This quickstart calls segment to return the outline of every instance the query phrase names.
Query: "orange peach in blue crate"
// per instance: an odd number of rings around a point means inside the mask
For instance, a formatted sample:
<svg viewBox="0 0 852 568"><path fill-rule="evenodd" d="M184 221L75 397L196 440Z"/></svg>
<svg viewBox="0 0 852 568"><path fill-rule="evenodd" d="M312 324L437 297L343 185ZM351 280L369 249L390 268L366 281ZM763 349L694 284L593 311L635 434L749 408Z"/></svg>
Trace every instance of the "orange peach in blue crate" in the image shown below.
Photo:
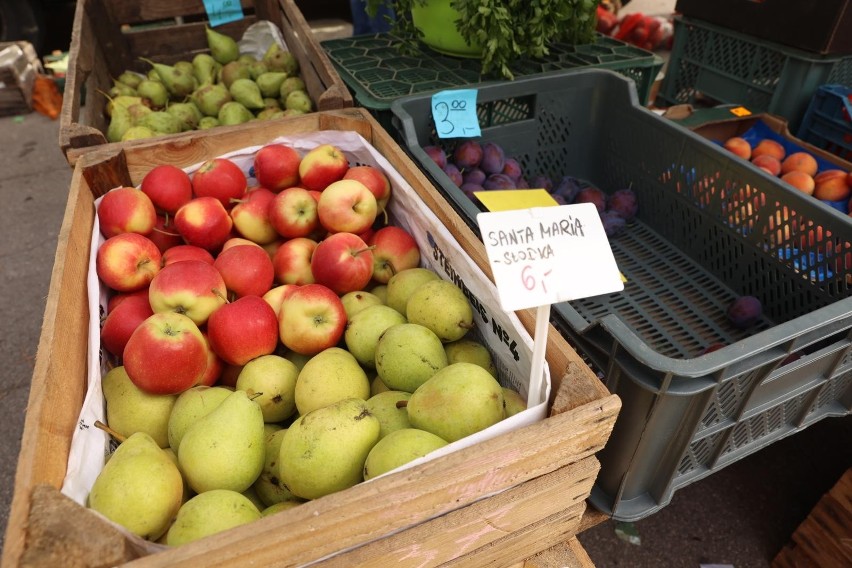
<svg viewBox="0 0 852 568"><path fill-rule="evenodd" d="M837 169L822 171L814 177L815 187L814 192L814 196L819 199L829 201L840 201L849 198L852 190L849 185L847 172Z"/></svg>

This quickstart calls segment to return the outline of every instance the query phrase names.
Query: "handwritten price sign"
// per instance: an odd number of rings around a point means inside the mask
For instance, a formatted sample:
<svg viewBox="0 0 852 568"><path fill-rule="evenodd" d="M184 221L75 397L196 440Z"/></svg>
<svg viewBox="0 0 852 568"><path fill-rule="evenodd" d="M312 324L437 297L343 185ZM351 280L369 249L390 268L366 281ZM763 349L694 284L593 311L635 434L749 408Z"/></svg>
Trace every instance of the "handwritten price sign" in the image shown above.
<svg viewBox="0 0 852 568"><path fill-rule="evenodd" d="M476 111L476 101L477 91L473 89L463 89L459 90L445 90L434 94L431 100L432 114L438 136L442 138L477 137L481 135L481 131Z"/></svg>
<svg viewBox="0 0 852 568"><path fill-rule="evenodd" d="M244 17L241 5L239 0L203 0L208 19L211 27L215 27L223 24L242 19Z"/></svg>
<svg viewBox="0 0 852 568"><path fill-rule="evenodd" d="M535 307L623 290L623 283L596 208L593 204L584 203L554 207L537 207L520 210L480 213L477 218L503 309L509 311Z"/></svg>

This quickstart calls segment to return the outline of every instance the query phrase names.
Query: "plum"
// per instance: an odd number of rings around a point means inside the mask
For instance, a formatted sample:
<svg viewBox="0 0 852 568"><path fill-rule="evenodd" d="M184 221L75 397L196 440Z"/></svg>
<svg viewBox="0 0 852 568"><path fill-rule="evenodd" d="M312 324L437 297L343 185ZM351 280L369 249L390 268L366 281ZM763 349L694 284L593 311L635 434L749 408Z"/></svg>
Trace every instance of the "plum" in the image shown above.
<svg viewBox="0 0 852 568"><path fill-rule="evenodd" d="M709 345L702 350L701 355L704 355L718 350L726 347L726 343L716 342Z"/></svg>
<svg viewBox="0 0 852 568"><path fill-rule="evenodd" d="M531 188L544 189L549 192L552 192L554 188L552 180L548 176L540 174L538 174L530 179L529 183Z"/></svg>
<svg viewBox="0 0 852 568"><path fill-rule="evenodd" d="M607 200L607 209L617 212L620 215L627 221L631 221L636 215L638 211L638 202L635 194L632 189L620 189L611 194Z"/></svg>
<svg viewBox="0 0 852 568"><path fill-rule="evenodd" d="M728 307L726 313L728 319L737 329L746 329L758 322L762 315L762 308L760 300L753 296L747 295L736 298Z"/></svg>
<svg viewBox="0 0 852 568"><path fill-rule="evenodd" d="M467 140L457 146L453 154L453 161L458 168L465 169L479 166L483 158L483 148L477 141Z"/></svg>
<svg viewBox="0 0 852 568"><path fill-rule="evenodd" d="M557 202L558 205L565 205L569 204L566 200L566 199L563 195L554 193L550 196Z"/></svg>
<svg viewBox="0 0 852 568"><path fill-rule="evenodd" d="M523 175L516 180L516 187L519 189L530 189L531 187L529 183Z"/></svg>
<svg viewBox="0 0 852 568"><path fill-rule="evenodd" d="M500 145L489 142L482 145L482 159L480 163L481 168L487 175L498 174L502 172L505 162L505 153Z"/></svg>
<svg viewBox="0 0 852 568"><path fill-rule="evenodd" d="M607 237L614 238L623 232L626 226L626 221L618 214L612 211L606 211L601 214L601 220Z"/></svg>
<svg viewBox="0 0 852 568"><path fill-rule="evenodd" d="M498 190L517 189L516 182L509 177L503 174L493 174L488 176L483 184L483 188L487 190Z"/></svg>
<svg viewBox="0 0 852 568"><path fill-rule="evenodd" d="M582 184L578 179L571 176L564 176L553 190L552 193L562 195L562 196L568 204L573 203L577 195L582 190Z"/></svg>
<svg viewBox="0 0 852 568"><path fill-rule="evenodd" d="M593 186L589 186L582 189L577 193L573 203L593 203L597 208L599 213L603 213L606 209L606 202L607 204L606 194L601 190Z"/></svg>
<svg viewBox="0 0 852 568"><path fill-rule="evenodd" d="M460 187L463 183L462 175L459 169L456 165L452 163L448 163L443 169L446 174L456 186Z"/></svg>
<svg viewBox="0 0 852 568"><path fill-rule="evenodd" d="M439 168L443 169L447 164L447 156L444 150L437 146L431 145L423 148L426 153L435 163Z"/></svg>
<svg viewBox="0 0 852 568"><path fill-rule="evenodd" d="M507 175L513 179L518 180L523 174L522 168L518 162L515 158L505 158L504 165L500 173Z"/></svg>
<svg viewBox="0 0 852 568"><path fill-rule="evenodd" d="M476 203L479 203L479 200L475 194L474 196L474 192L483 191L484 188L481 185L472 183L463 183L460 188L466 196Z"/></svg>
<svg viewBox="0 0 852 568"><path fill-rule="evenodd" d="M464 183L471 183L476 184L481 186L485 180L487 176L479 167L471 167L473 168L466 169L463 173L463 179Z"/></svg>

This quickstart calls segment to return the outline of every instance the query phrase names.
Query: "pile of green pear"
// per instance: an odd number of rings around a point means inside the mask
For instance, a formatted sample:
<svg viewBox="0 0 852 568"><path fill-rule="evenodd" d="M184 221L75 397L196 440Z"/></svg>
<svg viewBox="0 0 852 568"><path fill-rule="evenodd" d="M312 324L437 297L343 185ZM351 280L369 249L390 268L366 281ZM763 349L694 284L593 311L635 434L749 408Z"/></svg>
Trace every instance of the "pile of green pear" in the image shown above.
<svg viewBox="0 0 852 568"><path fill-rule="evenodd" d="M108 99L105 110L109 123L106 134L108 141L113 142L147 138L193 130L303 114L315 109L300 73L299 62L292 53L273 43L259 60L253 54L240 54L236 40L207 27L208 52L197 53L190 61L178 61L173 66L144 59L151 67L146 76L130 71L123 72L115 80L107 95Z"/></svg>
<svg viewBox="0 0 852 568"><path fill-rule="evenodd" d="M153 395L136 388L122 365L114 367L102 377L107 424L98 424L120 443L93 484L87 505L139 537L171 546L178 546L342 490L391 471L526 409L526 402L516 391L500 385L490 349L472 335L474 311L462 290L424 267L398 271L386 284L342 296L348 320L342 343L309 357L285 350L248 361L240 370L233 385L195 386L177 395Z"/></svg>

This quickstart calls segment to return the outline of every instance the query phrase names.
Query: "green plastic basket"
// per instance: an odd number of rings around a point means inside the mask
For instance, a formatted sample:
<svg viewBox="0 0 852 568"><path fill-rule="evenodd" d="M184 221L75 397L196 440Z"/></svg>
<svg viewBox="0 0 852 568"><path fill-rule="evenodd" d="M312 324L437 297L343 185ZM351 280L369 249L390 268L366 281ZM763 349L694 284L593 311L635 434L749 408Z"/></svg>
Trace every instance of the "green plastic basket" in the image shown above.
<svg viewBox="0 0 852 568"><path fill-rule="evenodd" d="M706 101L712 106L719 103L743 105L754 113L766 112L786 118L795 133L812 97L821 84L830 83L852 86L852 55L821 55L758 39L748 35L693 19L678 16L674 21L674 41L668 67L657 97L657 106L668 106L687 103L699 105Z"/></svg>
<svg viewBox="0 0 852 568"><path fill-rule="evenodd" d="M412 51L400 52L402 41L390 32L323 41L321 45L359 105L369 110L388 131L392 131L390 106L394 101L405 96L446 89L462 88L472 84L504 81L497 75L482 76L480 59L460 58L440 54L423 45L419 45ZM634 80L641 102L647 101L653 84L663 64L662 59L650 52L599 34L595 43L582 45L555 44L551 46L551 54L545 59L522 59L510 66L514 76L518 78L571 69L596 68L610 69Z"/></svg>

